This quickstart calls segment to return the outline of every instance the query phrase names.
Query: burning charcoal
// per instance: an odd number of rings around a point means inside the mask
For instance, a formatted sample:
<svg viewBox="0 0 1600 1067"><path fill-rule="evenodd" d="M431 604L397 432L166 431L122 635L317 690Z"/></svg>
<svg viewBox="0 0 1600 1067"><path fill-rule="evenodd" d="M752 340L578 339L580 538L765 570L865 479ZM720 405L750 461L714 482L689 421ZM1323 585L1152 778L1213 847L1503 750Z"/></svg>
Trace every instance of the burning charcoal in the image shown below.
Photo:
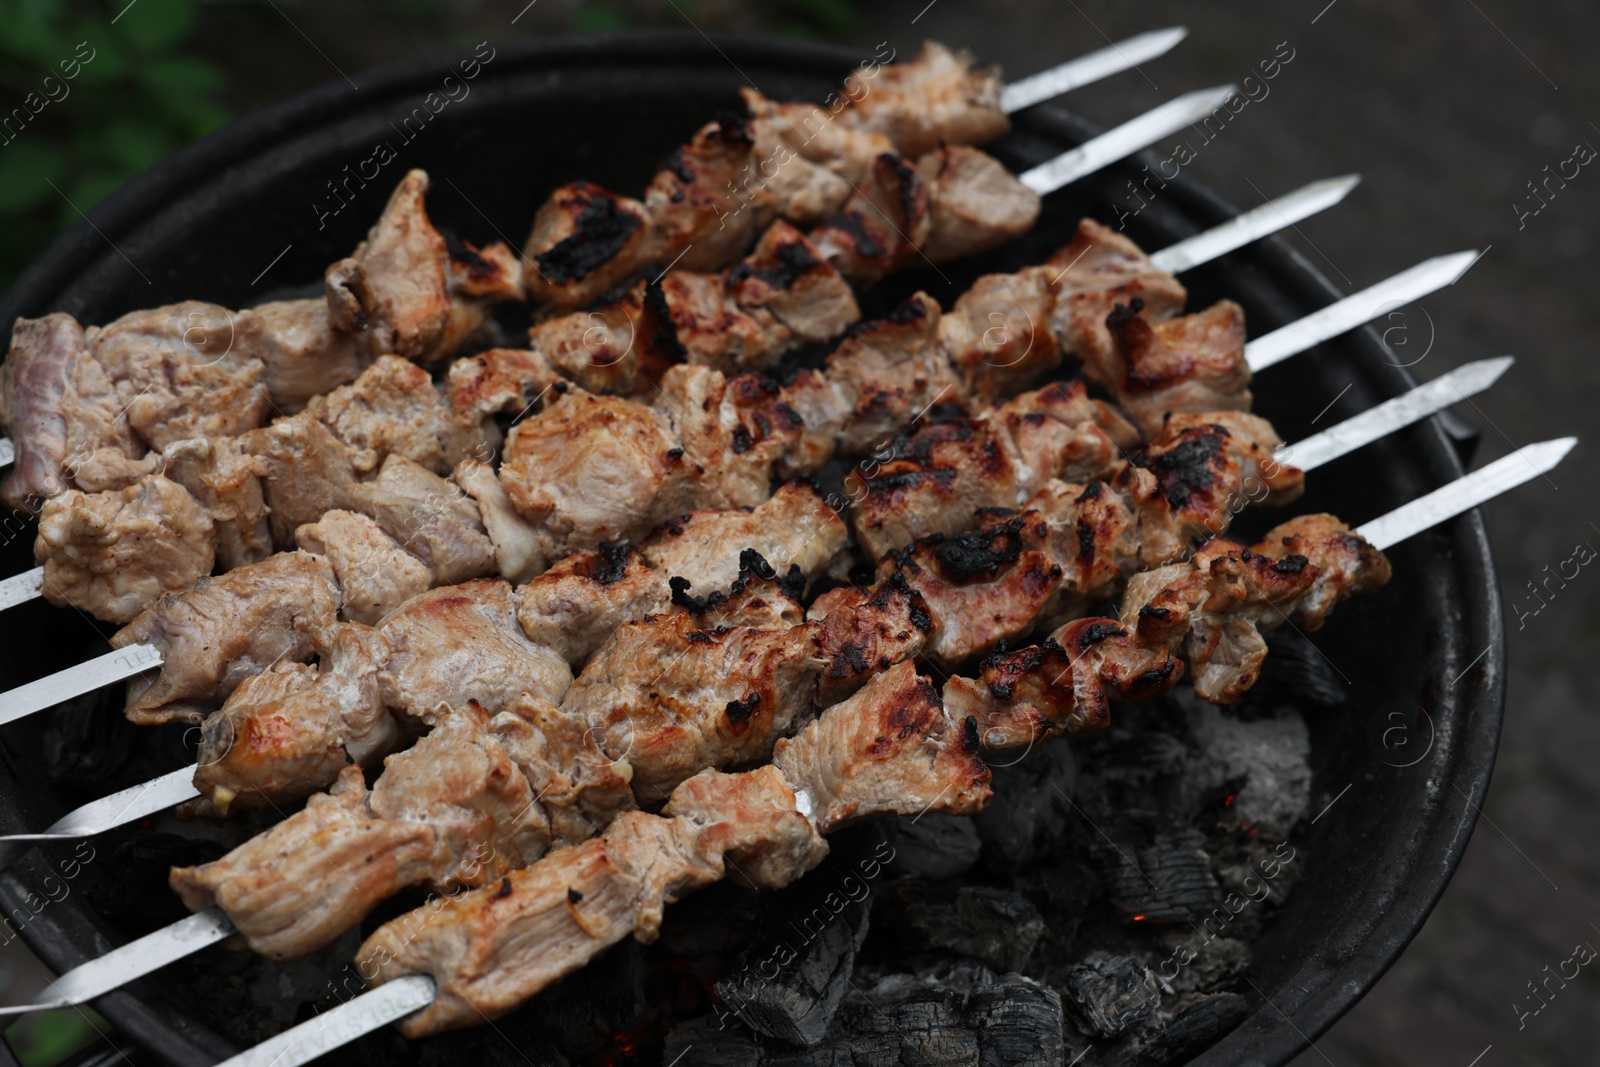
<svg viewBox="0 0 1600 1067"><path fill-rule="evenodd" d="M894 891L895 907L888 912L888 919L907 950L935 949L958 953L1001 970L1017 970L1025 964L1046 927L1038 909L1024 897L1004 890L981 886L958 886L910 880L898 884Z"/></svg>
<svg viewBox="0 0 1600 1067"><path fill-rule="evenodd" d="M965 1025L962 1011L966 997L956 991L922 987L898 1003L884 1003L871 992L853 992L841 1009L834 1033L824 1047L812 1051L827 1055L800 1062L832 1065L844 1058L833 1052L834 1046L843 1046L850 1058L845 1063L914 1063L954 1067L976 1063L980 1054L979 1036ZM777 1060L772 1066L790 1067L787 1061Z"/></svg>
<svg viewBox="0 0 1600 1067"><path fill-rule="evenodd" d="M1209 918L1196 928L1185 927L1174 931L1167 943L1169 953L1160 960L1153 961L1159 974L1171 971L1170 963L1163 969L1162 964L1169 959L1182 964L1169 983L1178 993L1211 991L1231 985L1249 965L1252 958L1248 942L1236 937L1219 936L1224 928L1217 918ZM1225 915L1227 909L1218 909Z"/></svg>
<svg viewBox="0 0 1600 1067"><path fill-rule="evenodd" d="M1192 921L1211 911L1217 902L1217 893L1208 855L1201 846L1199 834L1190 829L1158 830L1153 840L1143 845L1135 844L1125 832L1109 828L1110 844L1098 851L1113 908L1129 921L1176 922Z"/></svg>
<svg viewBox="0 0 1600 1067"><path fill-rule="evenodd" d="M1252 702L1261 707L1271 707L1282 704L1330 710L1343 706L1348 696L1348 684L1311 640L1293 627L1285 627L1272 633L1267 640L1269 650L1259 679L1251 694Z"/></svg>
<svg viewBox="0 0 1600 1067"><path fill-rule="evenodd" d="M702 1017L678 1025L668 1034L661 1062L665 1064L694 1064L700 1067L761 1067L766 1062L761 1049L754 1039L737 1027L721 1027L714 1017Z"/></svg>
<svg viewBox="0 0 1600 1067"><path fill-rule="evenodd" d="M534 999L527 1008L510 1018L523 1022L521 1015L529 1027L547 1035L559 1050L573 1060L584 1060L616 1042L619 1035L633 1034L639 1027L650 1005L645 992L645 968L639 943L628 938L583 968L568 975Z"/></svg>
<svg viewBox="0 0 1600 1067"><path fill-rule="evenodd" d="M891 841L894 851L894 859L890 865L891 872L897 875L910 875L936 879L955 878L970 870L979 858L981 847L978 833L971 818L930 811L916 818L901 818L895 823Z"/></svg>
<svg viewBox="0 0 1600 1067"><path fill-rule="evenodd" d="M1075 817L1070 799L1075 789L1076 761L1072 745L1050 744L1009 766L992 766L994 796L986 810L972 819L986 851L986 865L1000 873L1009 873L1033 861L1049 842L1059 837L1068 819Z"/></svg>
<svg viewBox="0 0 1600 1067"><path fill-rule="evenodd" d="M1197 799L1230 783L1239 783L1231 801L1234 817L1280 839L1307 813L1310 800L1309 734L1303 720L1297 713L1247 722L1197 700L1185 704L1186 719L1200 754L1191 761L1185 785Z"/></svg>
<svg viewBox="0 0 1600 1067"><path fill-rule="evenodd" d="M1149 1017L1155 996L1146 968L1137 957L1094 953L1085 963L1072 966L1067 973L1063 998L1066 1006L1089 1032L1108 1038L1119 1036Z"/></svg>
<svg viewBox="0 0 1600 1067"><path fill-rule="evenodd" d="M731 1013L753 1031L794 1044L813 1045L822 1038L848 986L856 955L867 932L871 884L892 854L883 836L868 830L837 841L827 860L803 879L767 899L756 937L713 990Z"/></svg>

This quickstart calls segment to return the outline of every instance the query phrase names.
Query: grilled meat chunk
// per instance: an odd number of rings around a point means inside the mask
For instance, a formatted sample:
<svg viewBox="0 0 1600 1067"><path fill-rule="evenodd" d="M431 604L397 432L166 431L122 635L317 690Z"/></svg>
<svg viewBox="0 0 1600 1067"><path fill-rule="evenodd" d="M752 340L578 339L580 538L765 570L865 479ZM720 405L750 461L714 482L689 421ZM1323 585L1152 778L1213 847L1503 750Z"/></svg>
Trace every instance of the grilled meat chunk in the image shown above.
<svg viewBox="0 0 1600 1067"><path fill-rule="evenodd" d="M262 304L235 314L236 345L263 361L263 379L277 414L292 414L302 409L311 399L355 380L369 362L370 355L349 333L333 328L326 299L316 298Z"/></svg>
<svg viewBox="0 0 1600 1067"><path fill-rule="evenodd" d="M446 390L451 408L458 416L476 419L486 443L497 444L499 439L492 415L519 415L531 409L560 378L547 356L539 352L497 348L452 362L447 373Z"/></svg>
<svg viewBox="0 0 1600 1067"><path fill-rule="evenodd" d="M453 479L476 503L481 521L492 545L498 574L516 584L528 581L543 571L546 565L545 553L550 541L545 532L529 523L519 515L493 467L480 460L465 460L454 470Z"/></svg>
<svg viewBox="0 0 1600 1067"><path fill-rule="evenodd" d="M329 266L326 273L326 297L334 325L342 331L361 334L371 355L394 354L409 360L433 361L449 355L451 303L447 270L448 252L444 237L434 228L426 212L425 199L430 183L426 172L412 169L397 186L381 215L354 254Z"/></svg>
<svg viewBox="0 0 1600 1067"><path fill-rule="evenodd" d="M921 594L898 576L893 576L869 590L843 586L822 595L813 604L807 616L817 628L819 649L829 664L819 684L819 697L822 705L832 705L855 691L875 675L924 651L933 629L933 618Z"/></svg>
<svg viewBox="0 0 1600 1067"><path fill-rule="evenodd" d="M1231 301L1222 301L1203 312L1152 323L1142 315L1143 303L1137 300L1129 305L1117 304L1105 320L1112 339L1110 368L1101 366L1102 380L1145 434L1154 436L1168 412L1248 411L1251 400L1249 385L1252 376L1244 355L1245 331L1242 308Z"/></svg>
<svg viewBox="0 0 1600 1067"><path fill-rule="evenodd" d="M85 337L123 404L128 425L148 447L158 450L175 441L198 437L231 436L260 425L271 409L262 361L239 347L233 313L219 306L192 300L175 305L132 312L105 326L88 328Z"/></svg>
<svg viewBox="0 0 1600 1067"><path fill-rule="evenodd" d="M206 511L181 485L151 473L123 490L89 494L74 489L45 501L34 546L34 557L44 568L42 587L46 600L58 606L70 606L110 622L126 624L165 593L185 590L211 571L214 562L213 523Z"/></svg>
<svg viewBox="0 0 1600 1067"><path fill-rule="evenodd" d="M568 556L518 590L517 616L525 634L534 643L553 650L575 669L579 669L622 623L666 610L671 601L667 575L647 563L634 548L605 542L596 549Z"/></svg>
<svg viewBox="0 0 1600 1067"><path fill-rule="evenodd" d="M1130 308L1139 300L1144 318L1151 323L1167 320L1181 312L1188 296L1183 286L1172 276L1158 269L1146 254L1129 239L1097 221L1086 218L1080 221L1075 239L1052 255L1045 265L1055 297L1051 326L1066 351L1082 360L1086 375L1114 390L1123 379L1121 362L1106 320L1118 303Z"/></svg>
<svg viewBox="0 0 1600 1067"><path fill-rule="evenodd" d="M43 501L77 484L75 473L92 455L103 452L130 465L146 452L128 421L114 380L93 356L82 328L69 314L57 313L37 319L17 319L8 355L0 369L4 422L12 437L16 455L12 470L6 476L3 495L8 506L36 513Z"/></svg>
<svg viewBox="0 0 1600 1067"><path fill-rule="evenodd" d="M456 415L424 369L395 356L381 356L353 382L309 401L307 412L326 424L340 440L377 458L400 454L438 474L448 474L458 462L485 451L485 444L474 420Z"/></svg>
<svg viewBox="0 0 1600 1067"><path fill-rule="evenodd" d="M399 746L404 735L382 700L378 675L388 655L388 645L376 631L359 624L337 624L332 630L319 667L293 661L281 662L241 682L221 707L202 724L195 783L202 797L184 806L189 814L225 816L236 810L282 809L334 784L348 763L368 768Z"/></svg>
<svg viewBox="0 0 1600 1067"><path fill-rule="evenodd" d="M216 561L222 571L265 559L273 549L262 480L268 465L259 457L245 454L238 438L225 437L212 439L196 438L170 443L161 454L164 475L185 488L206 510L213 524Z"/></svg>
<svg viewBox="0 0 1600 1067"><path fill-rule="evenodd" d="M928 188L911 163L898 154L884 153L877 157L839 213L812 231L810 236L813 247L842 274L860 283L871 284L918 258L931 233L932 215Z"/></svg>
<svg viewBox="0 0 1600 1067"><path fill-rule="evenodd" d="M471 703L446 715L430 733L409 750L389 757L375 787L369 792L356 765L345 769L333 793L312 798L306 808L211 864L172 871L171 883L192 909L221 906L252 949L274 960L294 959L323 946L354 925L377 904L405 886L422 883L444 891L483 884L538 859L549 843L549 822L525 776L494 735L486 712Z"/></svg>
<svg viewBox="0 0 1600 1067"><path fill-rule="evenodd" d="M421 593L387 615L378 627L392 650L382 677L387 704L414 722L432 724L445 708L459 708L474 700L493 714L505 709L524 691L546 700L559 702L573 679L569 667L555 651L530 641L516 620L516 599L510 585L502 580L480 579Z"/></svg>
<svg viewBox="0 0 1600 1067"><path fill-rule="evenodd" d="M1137 435L1108 404L1088 398L1082 382L1062 382L1023 395L978 417L923 423L894 441L884 462L868 461L852 472L847 483L858 539L874 559L910 542L919 534L953 534L969 528L986 508L1016 508L1053 478L1089 478L1112 470L1123 449L1132 445Z"/></svg>
<svg viewBox="0 0 1600 1067"><path fill-rule="evenodd" d="M970 815L988 802L990 773L978 755L978 736L968 721L947 712L930 680L918 674L911 662L903 662L871 679L858 693L824 713L792 738L778 741L772 763L803 798L811 819L824 833L869 814L888 812L911 815L933 810Z"/></svg>
<svg viewBox="0 0 1600 1067"><path fill-rule="evenodd" d="M899 151L911 156L933 151L942 144L981 144L1006 134L1011 124L1000 108L1001 77L998 67L977 65L969 52L926 41L918 54L907 62L876 66L871 76L852 71L841 92L850 105L839 113L838 120L850 130L879 134L889 139Z"/></svg>
<svg viewBox="0 0 1600 1067"><path fill-rule="evenodd" d="M667 416L654 408L630 401L596 396L574 388L558 387L546 409L516 425L508 437L499 477L517 511L552 538L546 558L556 558L609 541L635 540L659 522L653 502L666 486L682 481L683 454Z"/></svg>
<svg viewBox="0 0 1600 1067"><path fill-rule="evenodd" d="M847 561L849 535L845 524L810 483L795 481L779 487L768 500L751 509L703 509L667 521L639 546L646 561L660 573L685 579L695 595L728 588L738 577L742 550L753 549L781 575L796 565L809 583L821 575L838 571Z"/></svg>
<svg viewBox="0 0 1600 1067"><path fill-rule="evenodd" d="M175 720L198 722L219 706L243 679L260 673L275 662L309 662L318 647L325 647L339 608L339 594L329 562L303 552L285 552L196 583L190 591L163 596L110 639L114 649L141 643L153 646L164 657L160 668L128 682L126 715L139 725L156 725Z"/></svg>
<svg viewBox="0 0 1600 1067"><path fill-rule="evenodd" d="M451 584L495 573L495 552L474 500L455 484L404 457L391 454L374 479L349 486L349 509L370 515L386 533L433 571L436 583Z"/></svg>
<svg viewBox="0 0 1600 1067"><path fill-rule="evenodd" d="M632 765L634 794L644 803L659 804L681 782L705 767L726 767L769 758L773 741L810 713L816 696L818 675L825 666L814 633L807 627L704 626L692 613L674 613L623 624L593 656L570 690L562 707L583 717L597 733L603 752Z"/></svg>
<svg viewBox="0 0 1600 1067"><path fill-rule="evenodd" d="M524 280L530 299L568 309L590 303L655 262L658 252L649 209L637 200L615 195L590 182L580 181L558 188L538 211L523 251Z"/></svg>
<svg viewBox="0 0 1600 1067"><path fill-rule="evenodd" d="M533 325L529 330L530 346L567 378L592 392L629 396L650 394L666 368L684 359L660 284L641 280L619 298L594 309L553 316ZM675 293L684 283L675 274L671 283Z"/></svg>
<svg viewBox="0 0 1600 1067"><path fill-rule="evenodd" d="M374 519L358 513L336 509L325 513L317 523L301 526L295 534L299 548L326 558L332 566L342 595L341 618L354 622L375 626L389 611L434 586L434 572L387 535Z"/></svg>
<svg viewBox="0 0 1600 1067"><path fill-rule="evenodd" d="M928 149L915 163L919 178L928 191L930 214L927 238L920 243L920 253L935 265L985 251L1030 230L1042 209L1040 196L1025 186L1000 162L987 154L959 144L946 144Z"/></svg>

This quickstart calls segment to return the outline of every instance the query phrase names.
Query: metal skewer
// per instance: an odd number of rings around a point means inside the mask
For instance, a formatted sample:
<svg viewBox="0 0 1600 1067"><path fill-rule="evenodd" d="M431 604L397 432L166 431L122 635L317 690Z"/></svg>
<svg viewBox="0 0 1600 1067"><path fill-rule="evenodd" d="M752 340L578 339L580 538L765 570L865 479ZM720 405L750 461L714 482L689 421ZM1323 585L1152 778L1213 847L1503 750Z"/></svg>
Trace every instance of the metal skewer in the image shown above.
<svg viewBox="0 0 1600 1067"><path fill-rule="evenodd" d="M1002 89L999 102L1002 113L1010 114L1135 67L1140 63L1164 55L1188 36L1188 28L1179 26L1142 33L1049 69L1013 82Z"/></svg>
<svg viewBox="0 0 1600 1067"><path fill-rule="evenodd" d="M435 991L434 979L425 975L410 975L387 983L358 996L323 1016L304 1022L224 1062L218 1067L300 1067L337 1046L333 1043L354 1040L433 1002ZM1467 511L1497 495L1552 470L1576 442L1575 437L1529 445L1483 469L1463 477L1358 529L1357 533L1381 549Z"/></svg>
<svg viewBox="0 0 1600 1067"><path fill-rule="evenodd" d="M32 1003L0 1009L0 1016L50 1009L84 1002L226 937L234 931L222 910L213 907L133 943L145 949L132 953L132 945L116 950L119 962L111 967L104 956L63 975ZM1302 469L1310 469L1416 422L1492 385L1514 361L1508 357L1465 365L1439 379L1297 444L1279 450L1279 457L1306 455L1310 457ZM162 811L159 801L170 797L173 804L200 794L192 784L194 768L184 768L71 812L42 833L0 836L0 857L8 845L91 834ZM210 916L207 924L193 925L202 916ZM167 933L186 950L162 938ZM203 937L195 933L197 927L206 931Z"/></svg>

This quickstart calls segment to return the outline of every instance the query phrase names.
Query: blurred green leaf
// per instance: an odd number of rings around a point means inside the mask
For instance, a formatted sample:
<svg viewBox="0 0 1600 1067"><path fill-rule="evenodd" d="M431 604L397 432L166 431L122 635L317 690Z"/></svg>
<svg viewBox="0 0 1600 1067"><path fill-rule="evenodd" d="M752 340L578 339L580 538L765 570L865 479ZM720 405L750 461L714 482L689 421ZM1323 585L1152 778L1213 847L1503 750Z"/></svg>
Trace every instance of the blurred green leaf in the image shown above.
<svg viewBox="0 0 1600 1067"><path fill-rule="evenodd" d="M107 173L90 174L77 178L66 191L71 200L71 204L64 204L61 217L63 226L75 223L80 217L80 212L87 213L93 206L120 187L131 174Z"/></svg>
<svg viewBox="0 0 1600 1067"><path fill-rule="evenodd" d="M116 27L139 49L151 51L177 43L186 37L193 28L196 14L192 0L137 0L118 20Z"/></svg>
<svg viewBox="0 0 1600 1067"><path fill-rule="evenodd" d="M59 183L66 168L65 159L59 150L37 138L30 140L20 138L0 150L0 215L24 211L38 206L55 197L51 182Z"/></svg>
<svg viewBox="0 0 1600 1067"><path fill-rule="evenodd" d="M74 58L80 63L80 79L89 84L104 84L112 82L124 76L128 66L126 50L116 37L105 33L85 34L74 43L71 51L62 55L61 59ZM80 53L79 44L83 46Z"/></svg>
<svg viewBox="0 0 1600 1067"><path fill-rule="evenodd" d="M161 128L142 121L124 120L109 123L100 133L109 155L130 172L140 171L156 163L175 148L174 138Z"/></svg>
<svg viewBox="0 0 1600 1067"><path fill-rule="evenodd" d="M628 27L629 20L625 12L606 4L592 3L584 3L575 17L575 25L579 30L591 32L624 29Z"/></svg>

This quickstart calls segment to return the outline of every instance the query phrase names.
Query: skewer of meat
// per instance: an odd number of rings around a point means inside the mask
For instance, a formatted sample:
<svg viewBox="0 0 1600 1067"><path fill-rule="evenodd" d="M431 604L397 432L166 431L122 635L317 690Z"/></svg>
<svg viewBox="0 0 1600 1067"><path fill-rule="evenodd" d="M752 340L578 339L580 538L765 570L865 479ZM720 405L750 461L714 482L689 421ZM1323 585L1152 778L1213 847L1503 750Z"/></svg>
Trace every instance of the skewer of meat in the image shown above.
<svg viewBox="0 0 1600 1067"><path fill-rule="evenodd" d="M1225 653L1235 641L1294 613L1315 627L1341 598L1382 585L1389 569L1381 549L1553 467L1574 441L1537 444L1353 532L1330 516L1307 516L1286 524L1253 549L1218 542L1177 573L1152 578L1125 603L1123 619L1079 619L1046 643L988 660L978 679L952 678L942 695L907 662L882 674L776 749L772 764L739 775L706 770L678 787L661 815L626 812L597 839L552 852L534 865L505 874L498 883L461 893L383 925L357 954L359 971L379 988L228 1061L230 1065L299 1064L393 1020L413 1038L502 1015L628 935L653 939L667 904L725 875L768 889L788 884L822 859L827 831L868 814L940 810L971 815L988 801L988 781L980 750L1013 752L1046 739L1105 727L1109 698L1138 699L1166 691L1185 673L1244 675Z"/></svg>
<svg viewBox="0 0 1600 1067"><path fill-rule="evenodd" d="M205 944L238 930L256 950L282 960L321 947L383 897L411 881L428 881L437 889L460 888L464 878L498 879L532 848L567 841L551 830L558 820L549 803L529 822L525 804L507 831L516 839L487 848L497 867L468 847L482 838L459 835L442 852L418 811L440 811L438 788L420 809L401 785L426 768L435 780L453 783L449 811L473 812L501 802L480 794L503 780L440 772L454 758L480 766L483 745L539 727L538 757L517 758L533 791L545 796L552 772L542 754L554 750L566 754L560 796L581 807L569 825L579 834L595 833L630 805L617 800L615 773L627 779L640 801L659 803L688 777L706 768L745 764L764 757L814 695L825 707L852 693L866 677L919 654L947 667L1067 613L1047 608L1072 586L1101 583L1076 599L1110 595L1129 562L1130 525L1080 487L1059 486L1055 499L1075 498L1085 514L1078 515L1068 565L1082 571L1065 580L1044 573L1048 552L989 547L1010 534L1048 548L1045 518L1037 511L1020 518L1035 529L988 530L968 541L926 542L900 557L871 590L836 589L815 602L804 625L792 600L756 583L747 564L732 596L698 601L678 586L681 613L622 626L586 666L556 712L524 693L523 725L505 720L496 731L481 708L390 762L395 778L369 797L352 769L341 788L213 864L174 873L174 884L196 909L220 906L225 914L184 922L212 932ZM1188 529L1210 532L1218 521L1202 507L1172 508L1147 468L1137 468L1145 547L1161 583L1142 573L1129 600L1169 618L1166 600L1193 598L1232 549L1215 537L1186 559L1176 550ZM1230 632L1231 658L1218 653L1216 641L1191 639L1185 654L1205 698L1229 703L1253 682L1263 649ZM1436 384L1357 419L1368 428L1396 419L1412 420L1457 389ZM1358 446L1362 430L1340 425L1295 447L1310 467ZM1016 659L999 653L983 662L983 680L995 690L1052 660L1035 648ZM1011 746L1021 723L1036 731L1061 726L1004 710L982 718L986 746ZM1241 459L1260 460L1245 446L1192 489L1214 503L1240 481ZM329 878L323 855L410 855ZM1324 537L1308 550L1324 572L1356 576L1362 559L1334 568L1341 541ZM1085 629L1069 622L1051 639L1075 648L1104 640L1104 619ZM1258 622L1267 606L1290 610L1284 595L1306 598L1306 586L1278 583L1272 599L1251 602ZM1327 527L1318 520L1295 520L1293 548ZM596 794L611 799L581 802L575 781L611 782ZM1079 705L1071 724L1104 717L1101 705ZM1312 596L1318 624L1335 593ZM1314 576L1317 568L1284 565L1277 571ZM1479 379L1504 371L1500 362L1477 369ZM1236 668L1226 684L1216 680L1225 660ZM982 693L962 689L962 699L974 708ZM1173 629L1162 631L1172 650L1182 652ZM950 571L996 564L987 574ZM1010 564L1020 584L995 573ZM305 840L319 841L318 855L306 855ZM1231 414L1237 429L1254 417Z"/></svg>
<svg viewBox="0 0 1600 1067"><path fill-rule="evenodd" d="M177 591L212 568L211 542L223 570L262 557L270 546L259 480L263 463L223 441L173 442L164 453L162 477L145 475L129 486L96 494L70 492L45 504L36 552L44 566L0 583L0 608L16 605L49 588L53 602L69 604L111 621L126 622L162 591ZM441 474L465 454L486 454L499 435L488 413L524 403L530 387L556 378L535 354L497 350L452 366L449 395L458 412L481 426L481 439L442 411L422 372L393 357L383 357L351 385L314 399L308 408L337 437L382 459L387 446ZM966 402L995 395L1021 377L1036 377L1060 357L1035 358L1021 369L1011 351L953 353L941 339L938 365L931 369L907 339L904 322L863 331L832 359L828 377L810 375L802 387L825 418L842 414L841 397L871 393L874 417L841 442L846 449L894 426L888 421L913 398L899 384L922 376L945 391L952 381L973 382L954 393ZM1355 182L1352 178L1314 184L1145 260L1133 245L1087 221L1073 247L1088 240L1104 246L1092 261L1119 260L1119 270L1085 267L1082 273L1104 285L1114 272L1126 288L1130 278L1147 276L1145 288L1178 282L1159 273L1162 262L1193 265L1342 199ZM505 577L527 577L537 559L512 559L514 523L499 523L495 550ZM982 300L963 305L939 322L939 337L960 333L961 315L981 317L989 308ZM810 280L789 278L786 301L796 307L815 306ZM695 330L695 337L725 337L739 331L719 328ZM293 526L280 521L280 544L292 543ZM330 443L313 451L326 461L340 451ZM909 359L909 373L879 364ZM346 484L336 464L323 474ZM767 254L760 249L747 264L757 268ZM246 441L285 438L278 435L248 434ZM302 522L312 521L314 514L296 506ZM691 336L674 325L669 330L676 338ZM166 558L143 558L152 547Z"/></svg>
<svg viewBox="0 0 1600 1067"><path fill-rule="evenodd" d="M667 156L640 201L612 193L591 182L579 181L554 191L538 212L523 253L529 297L539 303L565 308L588 304L633 277L679 264L692 271L717 270L735 260L775 219L806 226L822 225L818 241L829 253L852 261L848 276L867 277L919 252L935 261L953 252L940 237L926 235L929 216L911 205L916 196L940 198L939 183L955 176L997 192L1014 183L999 162L971 147L1009 132L1008 112L1042 99L1036 92L1002 90L997 68L976 66L970 56L929 41L918 56L907 62L857 71L845 82L839 107L773 102L754 89L741 90L739 110L725 113ZM1129 52L1117 46L1076 63L1094 79L1129 66ZM1182 37L1181 31L1159 31L1128 42L1135 50L1162 54ZM1165 133L1196 120L1222 103L1220 97ZM982 213L986 206L962 197Z"/></svg>
<svg viewBox="0 0 1600 1067"><path fill-rule="evenodd" d="M433 228L425 209L428 175L415 169L400 182L364 243L342 264L343 275L365 303L338 311L322 298L271 303L238 312L197 300L128 314L103 327L84 328L63 312L17 322L0 376L0 415L13 436L14 464L0 492L8 506L31 512L69 487L91 492L124 486L161 465L160 452L178 441L236 435L259 425L274 411L296 411L317 396L354 379L372 360L385 354L443 359L485 320L490 303L521 298L521 266L502 242L480 248Z"/></svg>
<svg viewBox="0 0 1600 1067"><path fill-rule="evenodd" d="M326 270L325 299L279 302L236 313L216 305L193 301L131 315L87 336L69 315L19 322L7 371L0 378L0 415L17 440L0 440L0 466L18 461L1 492L9 506L30 510L66 486L98 487L127 482L144 453L184 434L161 425L174 411L241 429L268 398L285 411L353 377L365 360L387 353L431 363L445 358L483 321L486 302L522 297L521 266L502 243L478 248L432 226L422 205L428 176L413 170L400 184L362 247ZM895 131L916 126L906 109L906 90L936 82L944 87L943 100L930 100L942 128L994 131L994 122L962 118L992 110L997 83L988 72L963 73L963 64L949 51L932 44L922 62L895 68L883 84L900 86L864 110L855 108L844 125ZM1052 69L999 92L1006 109L1025 107L1163 53L1184 37L1184 30L1150 33ZM113 346L102 361L98 342L102 335L133 337L156 350L130 356ZM607 242L601 237L565 242L563 257L592 260ZM221 395L224 385L243 395L232 400Z"/></svg>

